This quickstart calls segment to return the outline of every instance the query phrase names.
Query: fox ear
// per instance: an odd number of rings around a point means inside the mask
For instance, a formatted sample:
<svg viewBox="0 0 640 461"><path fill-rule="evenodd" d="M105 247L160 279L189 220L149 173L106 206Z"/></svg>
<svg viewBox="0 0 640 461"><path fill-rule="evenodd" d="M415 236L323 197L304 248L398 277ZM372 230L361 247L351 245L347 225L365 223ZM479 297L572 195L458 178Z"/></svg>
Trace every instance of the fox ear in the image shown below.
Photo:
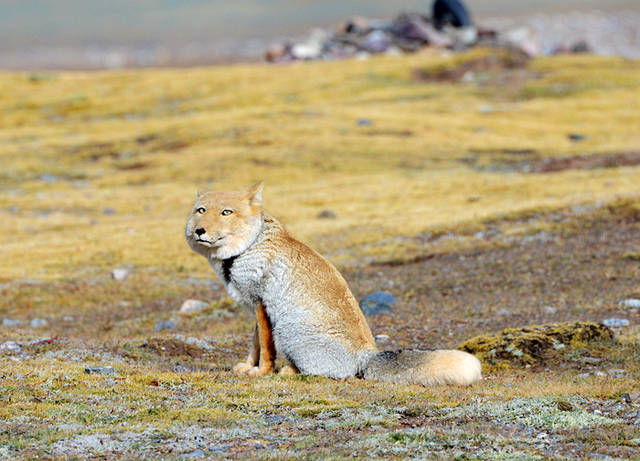
<svg viewBox="0 0 640 461"><path fill-rule="evenodd" d="M262 202L262 194L264 183L261 181L246 189L246 194L249 201L250 205L257 206L261 206Z"/></svg>

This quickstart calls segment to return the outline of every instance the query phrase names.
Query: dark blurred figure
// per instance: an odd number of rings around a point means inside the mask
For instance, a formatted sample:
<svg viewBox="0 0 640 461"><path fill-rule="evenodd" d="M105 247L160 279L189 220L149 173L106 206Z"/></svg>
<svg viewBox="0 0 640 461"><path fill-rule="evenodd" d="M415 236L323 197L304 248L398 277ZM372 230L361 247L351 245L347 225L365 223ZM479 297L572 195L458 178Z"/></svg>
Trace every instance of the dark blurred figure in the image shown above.
<svg viewBox="0 0 640 461"><path fill-rule="evenodd" d="M435 0L432 7L432 21L437 30L442 30L448 26L452 27L456 32L456 39L463 45L468 45L474 43L477 38L477 31L473 23L470 15L465 5L459 0Z"/></svg>
<svg viewBox="0 0 640 461"><path fill-rule="evenodd" d="M473 25L470 14L464 4L458 0L435 0L432 7L432 17L435 27L440 31L445 25L450 25L456 28L468 27Z"/></svg>

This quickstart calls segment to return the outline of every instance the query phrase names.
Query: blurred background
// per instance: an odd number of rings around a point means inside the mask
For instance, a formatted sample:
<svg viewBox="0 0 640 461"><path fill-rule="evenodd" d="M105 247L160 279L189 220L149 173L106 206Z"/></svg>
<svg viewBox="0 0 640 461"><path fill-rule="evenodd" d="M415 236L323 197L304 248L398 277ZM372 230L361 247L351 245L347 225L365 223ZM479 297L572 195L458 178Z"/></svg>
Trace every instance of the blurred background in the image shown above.
<svg viewBox="0 0 640 461"><path fill-rule="evenodd" d="M402 11L430 14L431 2L411 0L400 2L354 0L348 2L332 0L320 2L284 0L263 1L243 0L231 2L218 0L140 0L135 2L120 0L3 0L0 4L0 68L9 69L63 68L76 69L198 65L260 59L270 44L305 35L311 27L330 28L354 14L387 21ZM503 30L524 25L530 27L544 52L548 52L564 42L586 41L594 52L601 54L619 54L631 57L640 57L640 3L636 0L613 0L605 2L593 0L536 1L469 0L466 4L478 24Z"/></svg>

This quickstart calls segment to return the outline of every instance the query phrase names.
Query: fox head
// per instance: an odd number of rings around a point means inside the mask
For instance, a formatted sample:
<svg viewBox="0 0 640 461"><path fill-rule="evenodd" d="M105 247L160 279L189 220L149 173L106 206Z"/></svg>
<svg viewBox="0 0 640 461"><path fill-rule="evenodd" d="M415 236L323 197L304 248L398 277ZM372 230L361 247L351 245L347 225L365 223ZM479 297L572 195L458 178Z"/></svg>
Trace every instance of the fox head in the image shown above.
<svg viewBox="0 0 640 461"><path fill-rule="evenodd" d="M193 209L187 221L186 230L186 239L192 249L203 256L218 259L226 259L238 255L244 251L254 242L260 231L263 223L262 210L262 194L263 184L260 182L243 191L237 192L199 192Z"/></svg>

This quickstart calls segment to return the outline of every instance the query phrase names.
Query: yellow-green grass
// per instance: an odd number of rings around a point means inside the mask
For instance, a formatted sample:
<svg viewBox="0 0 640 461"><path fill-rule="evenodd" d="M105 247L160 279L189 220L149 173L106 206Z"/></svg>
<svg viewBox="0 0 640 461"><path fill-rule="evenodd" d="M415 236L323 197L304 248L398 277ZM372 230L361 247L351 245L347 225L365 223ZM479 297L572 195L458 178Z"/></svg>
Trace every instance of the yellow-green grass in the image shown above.
<svg viewBox="0 0 640 461"><path fill-rule="evenodd" d="M1 74L0 181L0 275L7 279L33 278L46 279L67 278L121 264L192 272L202 270L202 261L186 249L181 230L197 188L234 189L264 179L266 207L285 222L294 233L341 264L349 264L372 252L367 245L388 238L471 222L511 212L638 195L637 167L565 171L546 175L500 170L504 150L532 150L536 159L580 154L593 155L637 149L640 123L640 64L636 61L588 56L541 58L528 64L528 77L512 86L422 82L412 80L412 70L435 68L477 58L488 52L483 50L460 56L423 55L377 58L365 61L303 63L289 66L245 65L199 69L123 71L90 73L73 72L37 74L9 73ZM318 220L315 216L326 207L336 213L337 219ZM376 256L401 250L391 244L376 248ZM585 134L583 142L570 142L568 133ZM478 168L471 168L465 160L476 154ZM45 174L57 176L55 183L40 180ZM366 119L372 125L358 125L358 119ZM117 214L102 214L109 207Z"/></svg>
<svg viewBox="0 0 640 461"><path fill-rule="evenodd" d="M637 410L638 315L629 313L633 326L616 332L618 341L562 348L552 359L529 370L522 367L484 368L485 380L472 386L423 388L352 379L341 381L309 376L250 378L234 376L224 369L243 357L254 320L230 302L203 259L189 251L182 234L197 188L234 189L264 179L266 207L295 233L344 268L355 292L389 288L399 298L392 315L368 319L375 334L388 333L394 346L454 347L469 337L527 325L535 319L594 320L618 314L617 301L640 290L633 278L637 249L623 239L634 235L640 208L639 166L575 169L543 174L527 171L545 159L637 151L640 140L640 65L637 61L589 56L538 58L502 85L490 74L486 84L416 81L413 70L433 70L484 57L488 50L459 55L424 55L284 66L248 65L213 68L82 73L5 73L0 76L0 295L0 318L23 321L17 326L0 326L0 344L9 339L23 344L21 353L0 352L0 458L146 457L173 458L199 448L208 456L227 458L392 458L421 457L475 459L543 459L552 445L558 458L591 454L631 457L640 444L629 412ZM181 317L175 312L186 297L216 301L196 317ZM444 253L427 272L427 263L396 265L431 251ZM112 365L117 375L85 374L85 366ZM153 331L158 320L174 320L179 331ZM132 268L125 281L111 280L111 269ZM527 252L527 237L549 239L532 247L540 256ZM211 349L199 350L186 337L206 339ZM31 318L45 318L49 325L40 329L29 326ZM501 236L492 240L474 237L479 230ZM324 209L333 210L336 219L318 219ZM599 241L619 229L619 236L605 244ZM50 342L29 344L45 335L56 337ZM569 133L584 134L582 142L571 142ZM547 256L543 244L562 252ZM367 265L371 260L388 261L386 266ZM469 247L481 254L475 263ZM603 285L595 296L592 284Z"/></svg>

